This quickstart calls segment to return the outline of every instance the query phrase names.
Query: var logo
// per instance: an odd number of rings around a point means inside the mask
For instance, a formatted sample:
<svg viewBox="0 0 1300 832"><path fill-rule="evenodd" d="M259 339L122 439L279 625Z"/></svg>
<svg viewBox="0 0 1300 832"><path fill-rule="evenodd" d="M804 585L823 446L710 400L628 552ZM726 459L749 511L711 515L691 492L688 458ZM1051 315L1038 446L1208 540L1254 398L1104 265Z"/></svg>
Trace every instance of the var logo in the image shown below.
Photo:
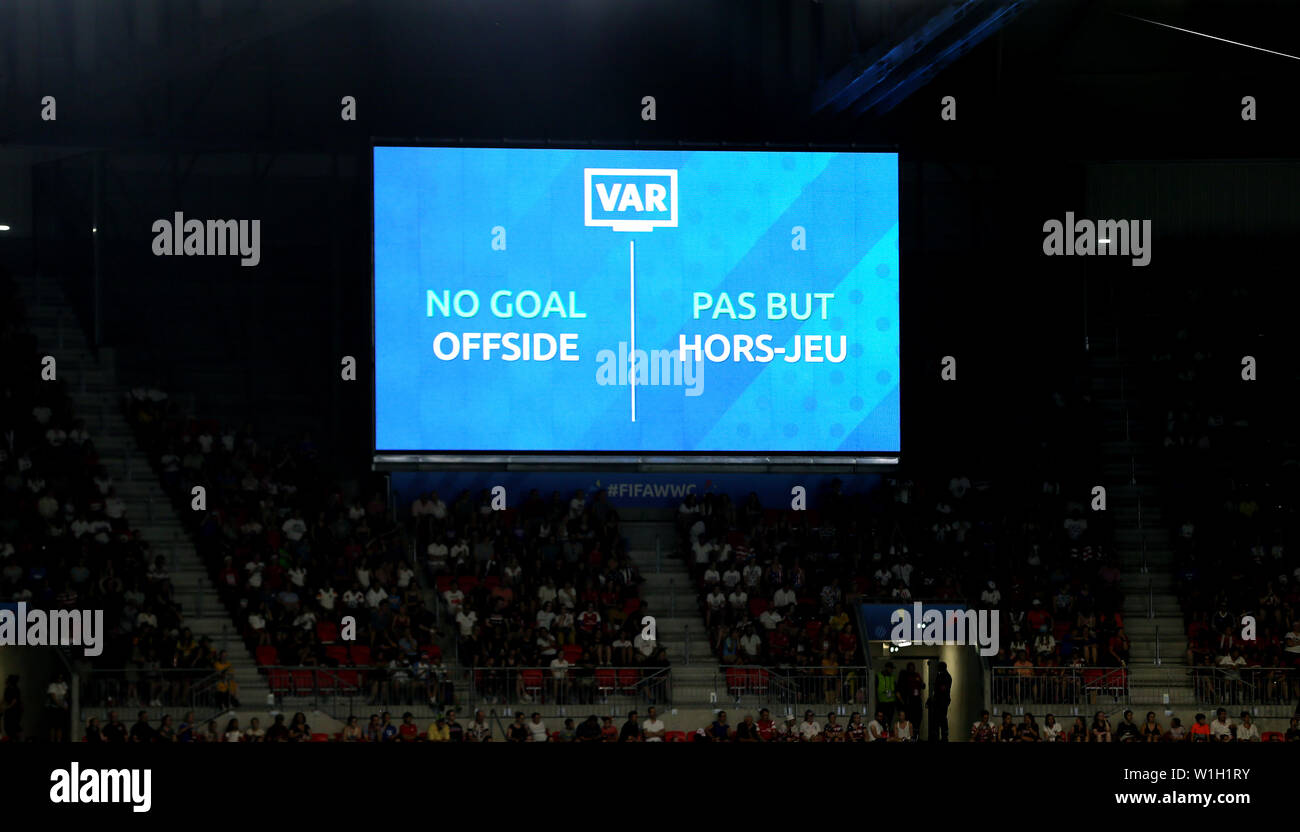
<svg viewBox="0 0 1300 832"><path fill-rule="evenodd" d="M677 169L641 169L585 168L584 173L584 225L594 227L609 227L616 231L651 231L657 227L678 227Z"/></svg>

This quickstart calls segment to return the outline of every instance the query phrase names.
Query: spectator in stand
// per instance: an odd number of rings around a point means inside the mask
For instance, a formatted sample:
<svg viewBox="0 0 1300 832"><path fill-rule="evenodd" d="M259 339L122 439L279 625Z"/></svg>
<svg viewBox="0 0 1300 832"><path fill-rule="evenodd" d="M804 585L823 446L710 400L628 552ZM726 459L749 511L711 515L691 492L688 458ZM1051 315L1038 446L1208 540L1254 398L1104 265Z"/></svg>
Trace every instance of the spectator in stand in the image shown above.
<svg viewBox="0 0 1300 832"><path fill-rule="evenodd" d="M1097 711L1090 729L1090 742L1113 742L1113 735L1110 722L1106 715L1103 711Z"/></svg>
<svg viewBox="0 0 1300 832"><path fill-rule="evenodd" d="M1206 721L1206 717L1204 713L1198 713L1195 717L1195 721L1190 730L1190 741L1195 742L1209 742L1212 738L1211 726Z"/></svg>
<svg viewBox="0 0 1300 832"><path fill-rule="evenodd" d="M634 710L629 712L627 719L621 729L619 737L619 742L640 742L645 740L644 732L638 721L638 713Z"/></svg>
<svg viewBox="0 0 1300 832"><path fill-rule="evenodd" d="M1254 724L1252 714L1248 711L1242 711L1240 717L1242 721L1240 725L1236 728L1235 739L1238 742L1261 742L1261 736L1258 726Z"/></svg>
<svg viewBox="0 0 1300 832"><path fill-rule="evenodd" d="M222 740L227 743L237 743L244 741L244 733L240 730L238 719L233 718L228 721Z"/></svg>
<svg viewBox="0 0 1300 832"><path fill-rule="evenodd" d="M887 741L890 737L889 723L883 710L877 710L874 719L868 723L867 730L869 741L876 742L880 742Z"/></svg>
<svg viewBox="0 0 1300 832"><path fill-rule="evenodd" d="M155 736L155 732L149 723L147 711L141 710L138 714L137 722L133 726L129 735L131 743L149 743L154 741Z"/></svg>
<svg viewBox="0 0 1300 832"><path fill-rule="evenodd" d="M715 719L711 724L707 732L707 736L713 741L725 742L733 739L731 727L727 721L727 715L725 711L718 711Z"/></svg>
<svg viewBox="0 0 1300 832"><path fill-rule="evenodd" d="M418 740L419 736L419 729L414 720L414 716L410 711L403 713L402 722L398 729L398 734L400 741L407 742L414 742Z"/></svg>
<svg viewBox="0 0 1300 832"><path fill-rule="evenodd" d="M488 742L492 741L492 730L490 724L487 720L486 716L482 710L477 710L474 715L474 719L466 728L464 736L464 741L471 742Z"/></svg>
<svg viewBox="0 0 1300 832"><path fill-rule="evenodd" d="M1215 719L1210 723L1210 736L1212 741L1221 742L1225 742L1232 741L1235 731L1235 727L1230 719L1227 715L1226 709L1221 707L1217 710Z"/></svg>
<svg viewBox="0 0 1300 832"><path fill-rule="evenodd" d="M1133 712L1130 710L1125 710L1121 721L1114 731L1114 742L1133 742L1140 741L1142 736L1140 727L1133 721Z"/></svg>
<svg viewBox="0 0 1300 832"><path fill-rule="evenodd" d="M1157 720L1155 712L1148 712L1142 725L1140 733L1142 741L1149 742L1156 742L1161 740L1165 733Z"/></svg>
<svg viewBox="0 0 1300 832"><path fill-rule="evenodd" d="M642 727L644 736L646 742L663 742L666 732L664 721L658 717L657 707L650 705L647 712L647 717Z"/></svg>
<svg viewBox="0 0 1300 832"><path fill-rule="evenodd" d="M981 712L980 719L975 722L972 726L969 739L973 742L995 742L997 739L997 731L990 719L990 712L986 710Z"/></svg>

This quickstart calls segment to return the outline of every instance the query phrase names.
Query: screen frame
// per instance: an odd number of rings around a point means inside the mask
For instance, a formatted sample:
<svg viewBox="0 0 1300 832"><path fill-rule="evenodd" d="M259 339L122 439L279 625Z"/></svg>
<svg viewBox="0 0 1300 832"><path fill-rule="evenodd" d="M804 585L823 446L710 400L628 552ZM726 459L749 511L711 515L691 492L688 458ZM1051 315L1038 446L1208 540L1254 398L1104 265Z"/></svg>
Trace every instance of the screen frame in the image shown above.
<svg viewBox="0 0 1300 832"><path fill-rule="evenodd" d="M558 470L570 467L583 470L704 471L723 467L754 471L813 471L823 473L869 473L896 469L901 461L903 444L902 381L903 155L898 145L851 143L603 142L528 140L429 139L371 137L365 174L369 181L368 208L370 220L370 442L373 470ZM691 151L893 153L897 167L899 231L899 449L895 451L865 451L854 453L791 451L755 452L683 451L664 452L596 451L445 450L379 449L377 441L377 358L375 336L375 151L384 147L407 148L522 149L641 151Z"/></svg>

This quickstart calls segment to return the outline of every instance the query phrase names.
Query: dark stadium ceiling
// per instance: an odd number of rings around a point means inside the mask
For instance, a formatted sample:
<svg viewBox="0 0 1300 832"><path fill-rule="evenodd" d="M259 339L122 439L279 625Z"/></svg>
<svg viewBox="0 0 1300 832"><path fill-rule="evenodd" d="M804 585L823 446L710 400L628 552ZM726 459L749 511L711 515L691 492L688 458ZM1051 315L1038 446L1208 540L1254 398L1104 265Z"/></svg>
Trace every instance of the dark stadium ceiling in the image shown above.
<svg viewBox="0 0 1300 832"><path fill-rule="evenodd" d="M908 144L919 106L936 113L940 95L957 94L967 114L984 118L981 129L999 128L998 141L1034 139L1032 122L1083 122L1078 135L1104 142L1121 124L1196 142L1194 111L1276 91L1275 108L1297 80L1300 62L1142 22L1136 16L1292 54L1298 4L1290 0L912 0L562 0L522 3L517 0L197 0L11 1L0 4L0 144L176 150L356 151L371 135L569 140L844 141ZM660 118L648 125L637 118L641 95L656 95ZM358 122L341 122L338 103L345 94L358 98ZM58 100L58 122L40 121L40 101L47 94ZM1240 152L1268 152L1265 125ZM1236 152L1213 134L1201 149Z"/></svg>

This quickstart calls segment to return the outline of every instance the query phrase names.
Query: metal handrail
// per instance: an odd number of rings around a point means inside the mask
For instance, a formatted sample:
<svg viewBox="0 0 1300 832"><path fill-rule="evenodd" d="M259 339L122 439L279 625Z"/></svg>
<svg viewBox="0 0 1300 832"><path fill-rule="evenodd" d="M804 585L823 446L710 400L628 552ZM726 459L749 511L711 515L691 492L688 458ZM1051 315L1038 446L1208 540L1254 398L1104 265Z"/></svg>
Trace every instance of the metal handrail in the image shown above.
<svg viewBox="0 0 1300 832"><path fill-rule="evenodd" d="M1056 705L1079 706L1096 704L1098 696L1111 697L1115 703L1128 703L1130 696L1129 667L1072 667L1039 668L996 667L991 669L992 703L996 705Z"/></svg>
<svg viewBox="0 0 1300 832"><path fill-rule="evenodd" d="M714 674L713 690L722 691L738 706L762 704L791 709L797 706L812 705L853 707L865 713L871 703L872 677L868 666L842 666L832 669L817 667L806 668L736 665L726 666Z"/></svg>

